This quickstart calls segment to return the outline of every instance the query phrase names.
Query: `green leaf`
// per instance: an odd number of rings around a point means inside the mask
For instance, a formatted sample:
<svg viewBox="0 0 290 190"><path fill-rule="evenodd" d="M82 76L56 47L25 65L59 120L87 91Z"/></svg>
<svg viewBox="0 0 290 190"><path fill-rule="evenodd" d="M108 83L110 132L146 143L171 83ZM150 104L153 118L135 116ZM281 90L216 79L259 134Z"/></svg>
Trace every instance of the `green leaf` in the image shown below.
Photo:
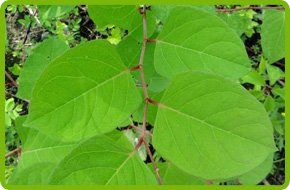
<svg viewBox="0 0 290 190"><path fill-rule="evenodd" d="M27 59L25 63L21 73L18 79L19 86L17 94L20 98L27 99L31 99L32 92L36 82L50 62L56 58L61 55L67 50L69 49L69 46L63 41L56 38L51 38L46 40L41 43L34 49L32 53Z"/></svg>
<svg viewBox="0 0 290 190"><path fill-rule="evenodd" d="M175 6L171 5L153 5L151 8L151 9L153 13L156 17L159 20L164 23L167 19L170 13Z"/></svg>
<svg viewBox="0 0 290 190"><path fill-rule="evenodd" d="M39 5L38 7L39 13L39 17L40 17L42 22L45 22L47 20L51 20L62 16L70 12L76 6L64 6L46 5Z"/></svg>
<svg viewBox="0 0 290 190"><path fill-rule="evenodd" d="M15 105L14 98L9 98L9 99L5 101L5 112L10 112L14 109Z"/></svg>
<svg viewBox="0 0 290 190"><path fill-rule="evenodd" d="M117 45L121 40L121 33L120 28L113 28L111 32L111 35L106 39L112 44L113 44Z"/></svg>
<svg viewBox="0 0 290 190"><path fill-rule="evenodd" d="M126 36L117 46L117 50L124 63L127 67L132 67L137 65L138 63L141 50L141 43L131 36ZM145 52L146 54L146 51ZM145 56L146 58L146 55Z"/></svg>
<svg viewBox="0 0 290 190"><path fill-rule="evenodd" d="M160 92L165 89L168 83L168 79L165 78L159 75L156 71L154 65L154 58L155 44L153 43L148 43L146 47L143 63L144 74L145 76L145 80L148 85L148 89L154 92ZM141 43L137 41L137 40L130 36L128 36L118 44L117 49L122 59L126 66L131 67L135 66L137 65L139 61L139 57L141 50ZM141 84L141 81L140 72L133 72L132 74L136 80L136 84Z"/></svg>
<svg viewBox="0 0 290 190"><path fill-rule="evenodd" d="M138 138L140 134L140 132L138 132L134 133L133 130L126 130L122 132L125 134L123 135L127 135L126 136L130 142L134 147L136 146L138 142ZM142 161L145 161L147 158L147 154L146 149L144 145L145 144L141 145L139 149L138 150L138 154ZM133 125L132 120L131 123L128 125ZM147 135L146 140L148 140L148 136Z"/></svg>
<svg viewBox="0 0 290 190"><path fill-rule="evenodd" d="M5 126L7 127L11 126L12 122L12 121L8 113L5 113Z"/></svg>
<svg viewBox="0 0 290 190"><path fill-rule="evenodd" d="M267 96L264 103L265 109L269 112L270 111L274 111L274 110L276 106L275 101L271 96Z"/></svg>
<svg viewBox="0 0 290 190"><path fill-rule="evenodd" d="M21 116L16 119L15 122L15 127L18 134L20 138L22 144L25 144L28 137L29 132L29 128L23 126L24 123L27 118L27 115L23 116Z"/></svg>
<svg viewBox="0 0 290 190"><path fill-rule="evenodd" d="M154 5L150 7L153 13L156 17L158 19L162 22L165 23L170 13L174 8L178 6L179 7L185 7L190 8L199 9L210 12L210 13L215 14L215 7L213 6L203 6L185 5Z"/></svg>
<svg viewBox="0 0 290 190"><path fill-rule="evenodd" d="M89 6L88 10L90 17L94 22L97 26L98 28L103 29L108 26L110 25L114 25L128 30L128 35L139 41L143 41L143 32L142 17L138 10L138 6L132 5L92 5L94 6ZM149 10L148 12L147 10L147 22L148 36L152 36L150 35L154 32L155 26L155 19Z"/></svg>
<svg viewBox="0 0 290 190"><path fill-rule="evenodd" d="M280 114L282 113L274 112L271 114L271 118L272 124L273 125L276 132L281 135L284 135L285 129L285 121L282 115Z"/></svg>
<svg viewBox="0 0 290 190"><path fill-rule="evenodd" d="M252 70L252 71L242 78L243 83L248 83L256 85L263 86L265 85L265 80L263 76L259 74L256 70Z"/></svg>
<svg viewBox="0 0 290 190"><path fill-rule="evenodd" d="M73 142L64 143L60 141L52 139L52 138L34 129L27 127L21 125L27 117L19 117L21 118L16 120L17 131L20 135L22 143L22 150L21 159L9 182L11 184L47 184L48 180L48 177L55 167L59 161L63 159L77 144Z"/></svg>
<svg viewBox="0 0 290 190"><path fill-rule="evenodd" d="M276 150L275 144L273 138L273 131L271 123L265 110L261 104L241 86L237 84L218 76L210 74L198 72L188 72L175 77L165 92L159 104L154 128L153 145L163 158L170 161L175 165L186 172L198 177L211 180L218 179L225 179L241 175L256 167L264 161L268 155Z"/></svg>
<svg viewBox="0 0 290 190"><path fill-rule="evenodd" d="M257 184L263 180L270 172L272 168L273 164L273 154L271 154L266 158L267 159L258 166L252 170L246 173L239 177L239 182L243 184L244 185L253 185Z"/></svg>
<svg viewBox="0 0 290 190"><path fill-rule="evenodd" d="M13 75L18 76L19 76L21 71L21 67L17 64L15 63L13 66L8 68L11 73L12 71Z"/></svg>
<svg viewBox="0 0 290 190"><path fill-rule="evenodd" d="M205 185L205 181L189 174L178 168L171 163L169 162L166 162L162 163L158 163L158 168L160 172L161 177L164 185ZM150 163L150 167L152 168L153 167Z"/></svg>
<svg viewBox="0 0 290 190"><path fill-rule="evenodd" d="M111 24L118 26L125 29L132 30L133 27L132 22L133 17L134 17L139 14L138 11L138 7L134 5L118 5L114 6L108 5L94 5L88 7L88 11L91 19L94 21L99 28L103 28Z"/></svg>
<svg viewBox="0 0 290 190"><path fill-rule="evenodd" d="M149 123L153 126L154 126L156 117L157 109L158 108L154 105L150 104L148 106L148 110L147 117L148 123ZM138 110L133 114L133 120L141 123L143 120L144 102L140 105L140 106ZM155 101L159 101L162 97L164 92L165 91L157 93L150 91L148 91L150 98Z"/></svg>
<svg viewBox="0 0 290 190"><path fill-rule="evenodd" d="M48 175L52 172L55 166L55 165L49 162L45 163L36 163L25 168L20 170L18 167L14 170L14 172L9 180L9 184L18 185L40 185L47 184L47 179Z"/></svg>
<svg viewBox="0 0 290 190"><path fill-rule="evenodd" d="M261 43L263 51L263 52L265 56L269 62L271 64L281 59L285 56L285 13L284 11L276 10L264 10L264 14L263 23L261 27Z"/></svg>
<svg viewBox="0 0 290 190"><path fill-rule="evenodd" d="M254 97L256 97L257 100L262 101L265 99L265 93L264 95L263 91L259 90L250 90L247 92L251 93Z"/></svg>
<svg viewBox="0 0 290 190"><path fill-rule="evenodd" d="M62 160L55 170L50 178L50 184L91 184L106 185L111 184L126 185L157 184L154 174L150 170L140 158L137 152L133 151L134 148L125 135L118 131L114 131L114 132L107 134L94 137L81 144Z"/></svg>
<svg viewBox="0 0 290 190"><path fill-rule="evenodd" d="M163 30L158 37L156 45L154 62L156 70L159 74L165 77L170 78L179 73L191 70L200 70L207 71L235 79L242 77L250 71L250 63L245 50L244 45L238 35L219 18L205 11L189 8L180 7L173 9L167 21L165 24Z"/></svg>
<svg viewBox="0 0 290 190"><path fill-rule="evenodd" d="M143 64L145 66L143 66L145 78L145 80L148 86L148 90L150 90L156 92L160 92L164 90L168 81L169 80L159 75L156 71L154 67L154 58L155 44L151 43L149 44L147 44ZM133 73L135 77L135 78L140 85L141 83L141 77L140 72L135 72Z"/></svg>
<svg viewBox="0 0 290 190"><path fill-rule="evenodd" d="M19 116L19 114L16 110L12 110L14 111L9 112L10 118L14 120Z"/></svg>
<svg viewBox="0 0 290 190"><path fill-rule="evenodd" d="M39 79L34 89L30 107L30 113L24 125L39 129L42 132L52 137L61 139L64 141L78 141L85 138L93 136L99 133L104 133L112 130L122 123L138 108L141 101L140 95L131 76L130 71L122 62L114 46L103 40L97 40L82 44L68 51L56 59L48 66Z"/></svg>
<svg viewBox="0 0 290 190"><path fill-rule="evenodd" d="M284 77L284 72L279 68L275 66L271 65L267 64L269 65L266 65L268 76L270 81L270 85L274 85L276 82L278 80Z"/></svg>
<svg viewBox="0 0 290 190"><path fill-rule="evenodd" d="M229 13L229 14L221 12L217 15L226 22L229 26L230 27L240 36L247 30L251 22L251 18L244 16L246 15L239 13L241 12L237 12Z"/></svg>
<svg viewBox="0 0 290 190"><path fill-rule="evenodd" d="M272 91L275 96L279 96L280 97L284 100L285 100L285 92L284 88L278 87L280 86L275 85L272 89Z"/></svg>
<svg viewBox="0 0 290 190"><path fill-rule="evenodd" d="M266 67L267 63L268 64L264 57L262 56L259 64L258 71L260 74L264 74Z"/></svg>

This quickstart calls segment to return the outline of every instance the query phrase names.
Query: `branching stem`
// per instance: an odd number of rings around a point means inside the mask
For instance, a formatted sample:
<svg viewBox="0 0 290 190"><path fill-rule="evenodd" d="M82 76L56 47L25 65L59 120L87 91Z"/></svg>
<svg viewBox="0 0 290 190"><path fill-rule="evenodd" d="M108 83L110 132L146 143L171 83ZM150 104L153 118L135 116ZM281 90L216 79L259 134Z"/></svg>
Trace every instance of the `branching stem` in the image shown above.
<svg viewBox="0 0 290 190"><path fill-rule="evenodd" d="M145 76L143 66L143 64L145 53L147 42L147 29L146 10L146 6L143 6L142 10L140 10L141 16L142 14L143 30L143 39L141 52L139 61L138 65L140 72L141 77L141 81L143 92L145 102L143 111L142 130L141 137L140 135L139 142L136 144L142 144L142 142L146 134L147 113L148 111L148 102L147 100L149 99L146 81L145 80Z"/></svg>
<svg viewBox="0 0 290 190"><path fill-rule="evenodd" d="M145 4L139 11L142 16L143 28L143 39L141 52L138 65L132 70L140 70L141 79L141 83L143 91L144 101L143 116L141 134L136 145L134 150L138 150L142 144L144 144L146 148L147 152L154 167L154 170L156 174L156 178L157 178L159 184L162 184L162 182L157 165L154 160L153 156L150 150L149 145L146 140L145 138L146 134L146 129L148 110L148 103L149 105L151 99L149 98L146 81L145 80L145 76L143 66L144 59L146 47L148 41L147 30L146 8L146 7Z"/></svg>
<svg viewBox="0 0 290 190"><path fill-rule="evenodd" d="M138 127L137 127L134 125L130 125L129 127L134 129L140 133L142 133L142 129ZM148 135L152 137L153 136L151 132L147 130L145 131L146 135Z"/></svg>

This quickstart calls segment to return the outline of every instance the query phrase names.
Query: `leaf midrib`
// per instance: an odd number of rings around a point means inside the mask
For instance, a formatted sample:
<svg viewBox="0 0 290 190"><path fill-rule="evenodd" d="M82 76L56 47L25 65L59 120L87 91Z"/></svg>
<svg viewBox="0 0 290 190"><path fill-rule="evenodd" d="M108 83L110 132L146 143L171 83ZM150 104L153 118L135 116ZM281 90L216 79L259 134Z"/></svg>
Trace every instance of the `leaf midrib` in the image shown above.
<svg viewBox="0 0 290 190"><path fill-rule="evenodd" d="M79 98L83 96L91 91L96 89L112 80L113 80L121 76L126 73L129 73L130 71L131 70L127 69L123 71L116 75L115 75L112 77L106 80L91 88L77 96L71 99L63 104L60 105L56 107L52 110L38 117L33 119L32 121L26 122L25 123L27 124L32 123L32 122L37 120L53 112L58 110L71 102L74 101Z"/></svg>
<svg viewBox="0 0 290 190"><path fill-rule="evenodd" d="M116 170L111 177L106 183L105 185L108 185L111 181L119 172L122 168L127 162L128 161L135 155L135 151L134 151L132 152L128 155L128 156Z"/></svg>
<svg viewBox="0 0 290 190"><path fill-rule="evenodd" d="M176 113L184 116L195 120L206 125L206 126L214 128L223 132L225 132L237 137L238 137L247 141L249 141L264 147L267 149L271 150L272 151L273 149L265 145L252 140L252 139L247 138L231 132L232 131L228 131L211 124L205 121L190 115L182 112L179 110L173 108L161 103L158 104L159 108L163 108L174 112Z"/></svg>
<svg viewBox="0 0 290 190"><path fill-rule="evenodd" d="M74 144L59 145L46 147L34 149L28 150L22 153L24 154L28 154L34 152L36 152L48 149L55 149L68 147L73 146L78 144L76 143L72 143Z"/></svg>
<svg viewBox="0 0 290 190"><path fill-rule="evenodd" d="M245 65L232 61L226 59L213 55L206 53L202 51L200 51L186 47L172 43L166 42L158 39L157 42L161 42L159 43L163 44L161 43L165 44L179 48L191 51L196 53L201 54L212 57L214 57L218 59L223 60L227 62L233 63L240 66L244 66L245 68Z"/></svg>

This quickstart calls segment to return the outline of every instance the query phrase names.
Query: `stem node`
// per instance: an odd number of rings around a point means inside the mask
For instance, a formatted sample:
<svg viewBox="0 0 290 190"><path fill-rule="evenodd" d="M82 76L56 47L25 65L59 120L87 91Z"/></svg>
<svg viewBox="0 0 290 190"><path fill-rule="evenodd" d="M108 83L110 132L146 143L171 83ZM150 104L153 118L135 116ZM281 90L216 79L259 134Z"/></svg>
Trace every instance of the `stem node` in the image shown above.
<svg viewBox="0 0 290 190"><path fill-rule="evenodd" d="M147 39L147 42L150 43L156 43L157 40L154 38L150 39Z"/></svg>

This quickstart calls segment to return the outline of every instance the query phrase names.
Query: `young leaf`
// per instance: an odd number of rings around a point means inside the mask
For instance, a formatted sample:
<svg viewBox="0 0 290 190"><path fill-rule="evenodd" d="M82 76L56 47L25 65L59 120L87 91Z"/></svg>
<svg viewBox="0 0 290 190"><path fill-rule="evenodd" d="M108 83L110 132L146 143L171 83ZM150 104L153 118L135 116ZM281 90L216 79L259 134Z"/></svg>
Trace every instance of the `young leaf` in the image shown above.
<svg viewBox="0 0 290 190"><path fill-rule="evenodd" d="M90 184L107 185L111 184L126 185L157 184L154 174L150 170L140 158L137 152L133 150L134 148L125 135L118 131L115 131L111 133L94 137L81 144L77 147L68 155L61 162L55 170L50 178L50 184Z"/></svg>
<svg viewBox="0 0 290 190"><path fill-rule="evenodd" d="M270 96L267 96L264 103L264 106L267 112L268 111L269 112L274 111L274 110L276 106L275 100Z"/></svg>
<svg viewBox="0 0 290 190"><path fill-rule="evenodd" d="M267 64L269 65L266 65L268 76L270 81L270 85L274 85L277 81L278 80L284 77L284 72L278 67L271 65Z"/></svg>
<svg viewBox="0 0 290 190"><path fill-rule="evenodd" d="M106 39L112 44L117 45L121 40L121 33L120 28L114 28L113 30L112 28L111 35Z"/></svg>
<svg viewBox="0 0 290 190"><path fill-rule="evenodd" d="M273 164L273 154L271 154L266 158L267 159L258 166L252 170L246 173L239 177L239 182L245 185L253 185L257 184L263 180L270 172L272 168Z"/></svg>
<svg viewBox="0 0 290 190"><path fill-rule="evenodd" d="M82 44L68 51L64 54L53 61L45 70L38 81L34 89L31 101L30 112L25 125L38 129L45 134L55 138L59 138L65 141L77 141L94 135L100 133L104 133L112 130L127 119L138 107L141 101L140 95L136 88L135 84L131 77L130 70L126 68L113 45L104 40L97 40Z"/></svg>
<svg viewBox="0 0 290 190"><path fill-rule="evenodd" d="M96 23L97 27L102 28L106 27L108 25L112 24L120 27L125 29L132 30L132 27L134 27L131 22L132 22L133 17L138 14L138 7L134 5L118 5L114 6L100 5L92 5L94 6L89 6L88 10L90 17Z"/></svg>
<svg viewBox="0 0 290 190"><path fill-rule="evenodd" d="M237 79L247 74L250 70L250 64L243 43L239 37L229 26L216 16L215 16L203 10L181 7L173 9L164 27L157 39L154 62L156 70L159 74L165 77L170 78L179 73L191 70L204 70L231 78Z"/></svg>
<svg viewBox="0 0 290 190"><path fill-rule="evenodd" d="M285 13L284 11L276 10L272 9L274 10L264 10L263 25L262 23L261 30L261 43L264 55L268 60L270 64L271 64L281 59L285 56Z"/></svg>
<svg viewBox="0 0 290 190"><path fill-rule="evenodd" d="M285 92L284 88L282 88L277 85L275 85L272 89L273 94L276 96L281 97L284 101L285 99Z"/></svg>
<svg viewBox="0 0 290 190"><path fill-rule="evenodd" d="M284 135L285 131L285 122L283 116L279 113L275 112L271 114L271 120L275 130L278 134L283 135ZM279 146L278 147L280 150Z"/></svg>
<svg viewBox="0 0 290 190"><path fill-rule="evenodd" d="M69 46L63 41L56 38L50 38L41 43L34 49L32 53L27 59L24 65L24 67L18 79L19 86L17 94L19 97L30 100L31 98L32 92L36 82L42 73L52 60L63 54L65 51L69 49Z"/></svg>
<svg viewBox="0 0 290 190"><path fill-rule="evenodd" d="M256 167L265 160L268 155L276 150L275 144L273 138L273 131L271 123L265 110L261 104L251 95L247 91L237 84L218 76L199 72L187 72L175 77L165 92L159 104L154 129L153 144L156 149L165 159L170 161L175 165L186 172L198 177L211 180L216 179L225 179L240 175Z"/></svg>
<svg viewBox="0 0 290 190"><path fill-rule="evenodd" d="M15 105L14 98L9 98L9 99L5 101L5 112L11 112L15 107Z"/></svg>
<svg viewBox="0 0 290 190"><path fill-rule="evenodd" d="M21 66L20 68L19 64L15 63L14 64L13 66L8 68L11 73L12 71L13 75L18 76L19 76L21 71Z"/></svg>
<svg viewBox="0 0 290 190"><path fill-rule="evenodd" d="M103 5L92 5L94 6L89 6L88 11L90 16L98 28L104 29L106 26L110 25L114 25L128 30L128 35L139 41L143 40L142 36L143 36L142 30L143 32L142 23L142 18L138 10L139 6L129 5L117 5L113 6ZM148 32L148 36L149 36L154 32L155 24L155 19L149 10L147 13Z"/></svg>
<svg viewBox="0 0 290 190"><path fill-rule="evenodd" d="M252 22L253 16L253 15L258 14L254 11L252 10L248 10L246 11L238 11L230 13L224 13L222 12L218 14L217 15L222 19L240 36L244 33L246 33L247 36L251 37L254 31L253 28L257 23L253 21ZM247 35L249 32L251 35Z"/></svg>
<svg viewBox="0 0 290 190"><path fill-rule="evenodd" d="M255 70L252 70L252 71L242 78L242 82L245 83L250 83L254 85L263 86L265 85L265 81L264 77Z"/></svg>
<svg viewBox="0 0 290 190"><path fill-rule="evenodd" d="M5 113L5 126L8 127L12 125L12 121L8 113Z"/></svg>
<svg viewBox="0 0 290 190"><path fill-rule="evenodd" d="M40 17L42 22L45 22L47 20L51 20L62 16L71 11L75 6L64 6L46 5L42 5L38 6L39 13L39 17Z"/></svg>

